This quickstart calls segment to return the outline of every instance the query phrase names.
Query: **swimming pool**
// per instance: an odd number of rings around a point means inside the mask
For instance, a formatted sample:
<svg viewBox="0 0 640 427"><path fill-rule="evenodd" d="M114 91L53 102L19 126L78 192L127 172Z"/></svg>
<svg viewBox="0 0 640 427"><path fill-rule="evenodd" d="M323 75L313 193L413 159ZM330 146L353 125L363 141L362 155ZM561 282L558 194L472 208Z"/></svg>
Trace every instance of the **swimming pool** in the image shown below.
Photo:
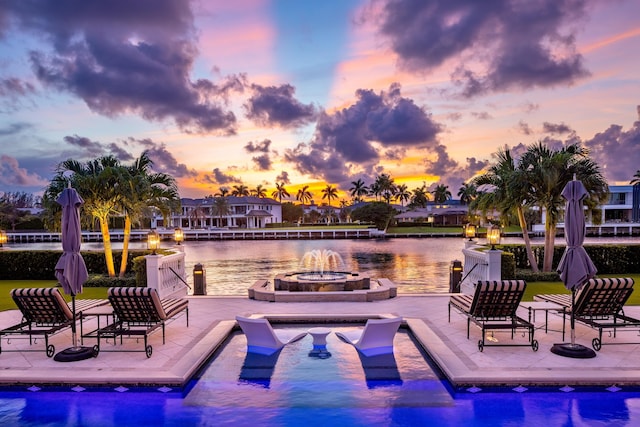
<svg viewBox="0 0 640 427"><path fill-rule="evenodd" d="M340 341L333 333L327 339L328 358L314 357L310 335L270 357L247 355L243 334L235 333L228 338L224 347L183 391L164 388L121 388L111 389L27 388L17 387L0 390L0 425L5 426L184 426L195 425L208 426L412 426L416 425L447 426L545 425L637 425L640 421L640 391L613 388L594 390L525 389L453 390L429 363L408 332L402 329L396 335L394 355L366 359L360 358L354 348ZM347 330L349 326L331 325L332 331ZM307 330L309 325L288 328Z"/></svg>

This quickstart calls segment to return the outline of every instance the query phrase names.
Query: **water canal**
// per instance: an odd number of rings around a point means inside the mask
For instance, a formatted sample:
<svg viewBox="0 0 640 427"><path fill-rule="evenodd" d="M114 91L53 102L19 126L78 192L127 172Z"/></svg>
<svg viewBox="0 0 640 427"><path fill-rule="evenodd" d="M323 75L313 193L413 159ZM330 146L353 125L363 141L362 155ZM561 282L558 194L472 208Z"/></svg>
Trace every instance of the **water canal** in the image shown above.
<svg viewBox="0 0 640 427"><path fill-rule="evenodd" d="M464 238L441 238L410 238L314 240L190 241L181 244L186 256L187 280L191 286L193 279L192 271L195 264L201 263L206 270L207 294L243 296L247 294L247 289L257 280L265 278L272 280L277 273L301 270L300 262L307 251L328 249L338 253L344 261L345 271L367 271L371 277L386 277L397 283L399 294L426 293L446 293L449 288L449 271L451 260L463 260ZM640 243L640 238L635 237L617 238L587 238L585 244L619 243ZM38 249L61 250L60 243L27 243L11 245L10 249ZM83 243L82 250L102 250L102 244L98 242ZM503 238L503 243L522 243L522 238ZM144 243L132 242L131 248L144 248ZM543 238L534 238L533 244L543 245ZM564 245L564 239L560 237L556 239L556 245ZM173 247L172 243L164 241L163 248ZM114 249L121 248L121 243L113 242Z"/></svg>

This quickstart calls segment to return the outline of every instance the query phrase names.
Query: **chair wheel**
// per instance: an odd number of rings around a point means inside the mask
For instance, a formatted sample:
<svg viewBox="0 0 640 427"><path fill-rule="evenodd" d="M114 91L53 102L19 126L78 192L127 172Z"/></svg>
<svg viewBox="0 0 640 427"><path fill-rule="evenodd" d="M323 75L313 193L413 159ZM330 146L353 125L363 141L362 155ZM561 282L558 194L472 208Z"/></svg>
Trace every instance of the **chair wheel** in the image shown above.
<svg viewBox="0 0 640 427"><path fill-rule="evenodd" d="M49 357L53 357L55 353L55 347L52 345L48 345L46 349L46 355Z"/></svg>
<svg viewBox="0 0 640 427"><path fill-rule="evenodd" d="M531 345L534 352L538 350L539 346L539 344L537 340L533 340Z"/></svg>
<svg viewBox="0 0 640 427"><path fill-rule="evenodd" d="M599 351L601 348L602 347L601 340L597 338L594 338L592 341L592 348L593 346L594 350Z"/></svg>
<svg viewBox="0 0 640 427"><path fill-rule="evenodd" d="M94 358L98 356L100 350L98 345L94 345L93 348L93 356Z"/></svg>
<svg viewBox="0 0 640 427"><path fill-rule="evenodd" d="M480 352L483 352L484 344L482 340L479 340L478 344L478 348Z"/></svg>
<svg viewBox="0 0 640 427"><path fill-rule="evenodd" d="M147 358L150 358L152 355L152 347L151 345L147 345L145 349L146 354Z"/></svg>

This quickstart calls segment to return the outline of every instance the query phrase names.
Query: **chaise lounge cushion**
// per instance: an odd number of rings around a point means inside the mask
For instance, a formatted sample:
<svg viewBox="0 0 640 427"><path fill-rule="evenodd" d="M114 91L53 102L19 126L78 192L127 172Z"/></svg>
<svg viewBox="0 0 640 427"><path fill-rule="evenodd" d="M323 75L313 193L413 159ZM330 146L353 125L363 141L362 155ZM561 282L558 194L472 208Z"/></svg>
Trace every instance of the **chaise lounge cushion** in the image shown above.
<svg viewBox="0 0 640 427"><path fill-rule="evenodd" d="M167 320L188 307L188 300L174 298L161 300L156 290L152 288L144 287L114 287L108 289L108 295L114 309L119 318L131 322L155 322Z"/></svg>

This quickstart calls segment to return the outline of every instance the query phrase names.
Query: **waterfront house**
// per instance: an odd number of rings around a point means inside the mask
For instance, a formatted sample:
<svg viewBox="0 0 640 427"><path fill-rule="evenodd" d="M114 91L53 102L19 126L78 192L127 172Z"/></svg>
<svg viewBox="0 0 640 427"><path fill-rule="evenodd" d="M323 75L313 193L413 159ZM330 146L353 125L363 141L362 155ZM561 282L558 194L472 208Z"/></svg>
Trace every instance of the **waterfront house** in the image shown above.
<svg viewBox="0 0 640 427"><path fill-rule="evenodd" d="M272 199L252 196L244 197L226 196L230 213L221 217L216 214L214 207L214 198L201 198L197 199L187 198L181 198L181 212L171 212L170 224L166 228L179 227L186 229L210 229L241 228L246 229L265 228L269 223L282 223L282 207L280 203ZM163 227L162 216L155 215L152 224L152 228Z"/></svg>

